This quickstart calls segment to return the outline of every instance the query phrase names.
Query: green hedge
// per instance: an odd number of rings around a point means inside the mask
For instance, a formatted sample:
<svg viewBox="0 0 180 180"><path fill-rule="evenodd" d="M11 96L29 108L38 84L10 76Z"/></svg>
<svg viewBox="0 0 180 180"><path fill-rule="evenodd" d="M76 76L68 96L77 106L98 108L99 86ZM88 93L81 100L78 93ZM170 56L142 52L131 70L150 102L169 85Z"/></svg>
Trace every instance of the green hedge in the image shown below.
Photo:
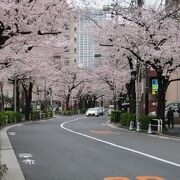
<svg viewBox="0 0 180 180"><path fill-rule="evenodd" d="M38 111L34 111L32 112L31 113L31 120L34 121L40 119L40 112Z"/></svg>
<svg viewBox="0 0 180 180"><path fill-rule="evenodd" d="M0 126L4 125L6 122L6 117L3 112L0 112Z"/></svg>
<svg viewBox="0 0 180 180"><path fill-rule="evenodd" d="M65 110L64 112L63 110L63 115L73 115L73 111L69 110Z"/></svg>
<svg viewBox="0 0 180 180"><path fill-rule="evenodd" d="M121 111L119 110L113 110L111 113L110 117L110 121L114 123L119 123L120 121L121 115Z"/></svg>
<svg viewBox="0 0 180 180"><path fill-rule="evenodd" d="M142 115L144 116L140 116L139 121L141 125L141 129L144 130L148 130L150 122L152 122L150 121L156 117L152 116L148 116Z"/></svg>
<svg viewBox="0 0 180 180"><path fill-rule="evenodd" d="M17 112L11 111L7 111L3 112L0 112L0 124L1 126L7 123L6 122L10 124L11 123L21 122L22 120L22 114Z"/></svg>
<svg viewBox="0 0 180 180"><path fill-rule="evenodd" d="M45 118L53 117L53 111L46 111L45 114Z"/></svg>
<svg viewBox="0 0 180 180"><path fill-rule="evenodd" d="M35 111L31 112L31 120L33 121L41 119L40 118L40 112L38 111ZM53 111L47 111L43 113L42 111L41 115L41 118L48 118L53 117Z"/></svg>
<svg viewBox="0 0 180 180"><path fill-rule="evenodd" d="M1 161L0 164L0 177L1 177L5 174L8 169L6 165L7 164L1 164Z"/></svg>
<svg viewBox="0 0 180 180"><path fill-rule="evenodd" d="M6 111L2 113L4 113L4 115L8 116L8 123L10 123L21 122L22 120L22 114L18 112L10 111Z"/></svg>
<svg viewBox="0 0 180 180"><path fill-rule="evenodd" d="M134 114L126 112L127 113L123 113L121 114L121 118L120 122L122 126L126 126L129 127L130 126L130 122L133 121L134 122L136 117L135 116Z"/></svg>
<svg viewBox="0 0 180 180"><path fill-rule="evenodd" d="M85 114L87 110L88 109L80 109L80 114Z"/></svg>

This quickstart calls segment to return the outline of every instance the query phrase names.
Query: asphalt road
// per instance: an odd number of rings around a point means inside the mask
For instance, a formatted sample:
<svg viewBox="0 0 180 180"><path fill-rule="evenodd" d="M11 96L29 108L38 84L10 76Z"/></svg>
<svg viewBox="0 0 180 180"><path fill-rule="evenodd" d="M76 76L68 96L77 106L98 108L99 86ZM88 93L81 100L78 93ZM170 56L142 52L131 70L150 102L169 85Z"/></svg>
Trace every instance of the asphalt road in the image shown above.
<svg viewBox="0 0 180 180"><path fill-rule="evenodd" d="M26 180L109 180L180 180L180 140L161 136L148 135L112 127L107 124L107 117L96 117L74 116L68 117L62 116L52 120L29 123L24 125L11 128L8 130L8 134L20 165ZM106 178L108 177L117 177L115 178Z"/></svg>

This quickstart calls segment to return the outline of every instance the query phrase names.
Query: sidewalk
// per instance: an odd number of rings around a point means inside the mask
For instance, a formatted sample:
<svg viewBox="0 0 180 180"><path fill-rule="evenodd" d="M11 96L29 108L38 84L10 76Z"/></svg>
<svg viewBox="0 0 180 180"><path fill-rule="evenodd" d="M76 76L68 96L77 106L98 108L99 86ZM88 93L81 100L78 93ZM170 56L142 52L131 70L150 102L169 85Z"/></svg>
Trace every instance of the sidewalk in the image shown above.
<svg viewBox="0 0 180 180"><path fill-rule="evenodd" d="M175 123L174 128L168 128L168 131L163 133L164 135L173 136L180 137L180 124L176 124Z"/></svg>
<svg viewBox="0 0 180 180"><path fill-rule="evenodd" d="M0 129L0 159L2 164L6 164L8 168L8 169L4 176L2 177L0 177L0 180L25 180L24 176L22 172L18 162L13 148L10 142L9 138L7 134L7 130L11 127L14 126L18 126L16 125L11 125L13 126L9 126L2 128L4 129Z"/></svg>

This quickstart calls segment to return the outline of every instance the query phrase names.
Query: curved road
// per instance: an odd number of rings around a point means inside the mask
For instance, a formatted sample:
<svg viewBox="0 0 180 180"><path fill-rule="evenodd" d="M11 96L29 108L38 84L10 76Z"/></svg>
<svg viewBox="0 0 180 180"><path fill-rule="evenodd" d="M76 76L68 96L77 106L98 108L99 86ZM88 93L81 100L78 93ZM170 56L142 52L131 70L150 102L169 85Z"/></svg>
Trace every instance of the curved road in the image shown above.
<svg viewBox="0 0 180 180"><path fill-rule="evenodd" d="M26 180L109 180L180 180L180 157L179 153L180 145L180 139L175 139L166 137L143 134L109 126L106 116L102 117L96 117L74 116L68 117L62 116L48 121L44 121L29 123L11 128L7 132Z"/></svg>

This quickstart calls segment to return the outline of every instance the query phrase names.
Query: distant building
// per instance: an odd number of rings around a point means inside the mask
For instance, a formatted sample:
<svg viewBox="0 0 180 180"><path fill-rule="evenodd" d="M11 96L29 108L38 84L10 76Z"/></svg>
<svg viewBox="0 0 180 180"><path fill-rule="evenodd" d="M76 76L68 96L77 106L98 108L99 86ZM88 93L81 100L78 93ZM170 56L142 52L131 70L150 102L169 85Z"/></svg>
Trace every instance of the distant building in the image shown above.
<svg viewBox="0 0 180 180"><path fill-rule="evenodd" d="M102 10L92 9L94 10L84 12L79 14L77 18L77 27L76 32L77 36L76 43L76 57L78 65L81 67L87 68L88 67L94 67L95 63L95 59L98 53L96 49L96 45L92 36L90 33L90 29L86 27L88 26L90 22L93 23L93 21L100 22L104 22L106 18L106 14Z"/></svg>

